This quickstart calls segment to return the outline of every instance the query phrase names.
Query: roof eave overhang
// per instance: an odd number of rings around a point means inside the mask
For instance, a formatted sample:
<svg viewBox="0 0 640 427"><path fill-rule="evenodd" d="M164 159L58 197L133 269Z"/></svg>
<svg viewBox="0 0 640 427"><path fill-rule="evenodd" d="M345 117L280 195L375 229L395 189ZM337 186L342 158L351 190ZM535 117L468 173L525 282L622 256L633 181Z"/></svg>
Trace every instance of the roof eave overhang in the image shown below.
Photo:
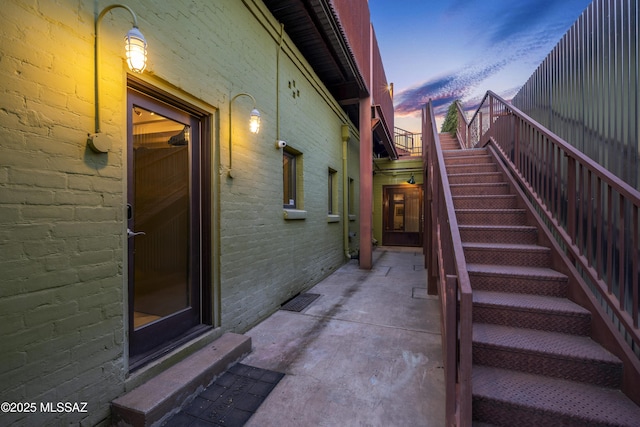
<svg viewBox="0 0 640 427"><path fill-rule="evenodd" d="M277 20L284 24L285 30L313 68L325 85L340 104L344 106L352 105L355 100L369 96L369 91L364 78L360 70L337 13L330 0L262 0Z"/></svg>
<svg viewBox="0 0 640 427"><path fill-rule="evenodd" d="M372 130L381 141L387 152L390 159L397 160L399 156L395 146L394 139L389 130L389 128L384 117L383 111L380 105L372 105Z"/></svg>

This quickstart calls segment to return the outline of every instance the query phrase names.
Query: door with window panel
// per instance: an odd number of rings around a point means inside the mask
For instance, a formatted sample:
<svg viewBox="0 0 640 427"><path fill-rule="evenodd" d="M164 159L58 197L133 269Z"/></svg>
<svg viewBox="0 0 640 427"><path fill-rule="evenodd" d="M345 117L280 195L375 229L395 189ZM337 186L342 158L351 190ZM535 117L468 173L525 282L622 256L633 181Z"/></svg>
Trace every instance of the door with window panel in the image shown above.
<svg viewBox="0 0 640 427"><path fill-rule="evenodd" d="M164 348L204 324L201 310L203 253L201 195L201 124L198 117L131 89L128 94L129 119L128 156L128 189L127 220L128 248L130 355L134 360Z"/></svg>
<svg viewBox="0 0 640 427"><path fill-rule="evenodd" d="M383 214L383 245L398 246L422 246L422 186L416 185L402 185L398 186L383 186L383 201L384 205Z"/></svg>

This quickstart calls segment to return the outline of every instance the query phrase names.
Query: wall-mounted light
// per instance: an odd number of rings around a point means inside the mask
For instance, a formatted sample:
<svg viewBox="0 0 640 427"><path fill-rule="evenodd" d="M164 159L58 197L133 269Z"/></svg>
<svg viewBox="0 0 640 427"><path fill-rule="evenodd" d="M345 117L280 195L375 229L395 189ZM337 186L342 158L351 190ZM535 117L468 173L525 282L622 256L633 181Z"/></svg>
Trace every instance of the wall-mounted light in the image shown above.
<svg viewBox="0 0 640 427"><path fill-rule="evenodd" d="M105 153L109 151L110 145L109 141L103 138L99 138L100 130L99 86L99 31L100 23L105 14L115 8L122 8L128 10L133 19L133 28L129 30L125 37L125 53L128 65L131 71L140 73L146 68L147 54L147 43L144 37L138 28L137 17L131 8L125 5L119 4L114 4L104 8L96 18L94 22L95 33L94 46L94 86L95 108L95 130L93 134L89 134L87 142L90 148L99 153Z"/></svg>
<svg viewBox="0 0 640 427"><path fill-rule="evenodd" d="M251 95L247 93L239 93L229 100L229 167L228 176L233 179L232 172L232 104L238 97L242 96L246 96L252 99L253 103L253 108L250 114L249 121L249 128L250 132L256 134L259 132L261 120L260 112L256 109L256 102L255 98Z"/></svg>
<svg viewBox="0 0 640 427"><path fill-rule="evenodd" d="M127 34L125 38L125 46L127 62L131 71L139 73L143 72L146 67L147 57L147 43L144 37L137 27L135 25Z"/></svg>
<svg viewBox="0 0 640 427"><path fill-rule="evenodd" d="M250 115L250 119L249 124L250 132L256 134L259 132L261 119L260 112L255 108L251 111Z"/></svg>
<svg viewBox="0 0 640 427"><path fill-rule="evenodd" d="M410 178L407 182L409 184L415 184L416 182L414 178L414 177L413 173Z"/></svg>

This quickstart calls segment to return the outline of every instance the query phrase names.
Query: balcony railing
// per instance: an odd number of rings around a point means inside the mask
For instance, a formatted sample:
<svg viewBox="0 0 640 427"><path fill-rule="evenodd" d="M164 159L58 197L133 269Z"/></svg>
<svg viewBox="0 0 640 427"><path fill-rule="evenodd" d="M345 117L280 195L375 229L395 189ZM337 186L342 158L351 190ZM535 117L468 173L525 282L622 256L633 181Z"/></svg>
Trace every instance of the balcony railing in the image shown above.
<svg viewBox="0 0 640 427"><path fill-rule="evenodd" d="M394 129L394 141L400 156L422 156L422 133L413 133L403 129L396 127Z"/></svg>

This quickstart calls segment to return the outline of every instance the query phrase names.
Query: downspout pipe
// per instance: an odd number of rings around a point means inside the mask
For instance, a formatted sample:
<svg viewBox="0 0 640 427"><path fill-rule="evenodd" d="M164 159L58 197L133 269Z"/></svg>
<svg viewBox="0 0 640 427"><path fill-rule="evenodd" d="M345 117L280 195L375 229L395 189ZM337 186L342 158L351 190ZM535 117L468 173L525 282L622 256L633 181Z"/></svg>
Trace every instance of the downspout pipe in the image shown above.
<svg viewBox="0 0 640 427"><path fill-rule="evenodd" d="M343 243L345 255L347 259L351 258L349 243L349 194L348 159L348 143L350 136L349 126L347 124L343 124L341 128L342 147L343 177L343 223Z"/></svg>

